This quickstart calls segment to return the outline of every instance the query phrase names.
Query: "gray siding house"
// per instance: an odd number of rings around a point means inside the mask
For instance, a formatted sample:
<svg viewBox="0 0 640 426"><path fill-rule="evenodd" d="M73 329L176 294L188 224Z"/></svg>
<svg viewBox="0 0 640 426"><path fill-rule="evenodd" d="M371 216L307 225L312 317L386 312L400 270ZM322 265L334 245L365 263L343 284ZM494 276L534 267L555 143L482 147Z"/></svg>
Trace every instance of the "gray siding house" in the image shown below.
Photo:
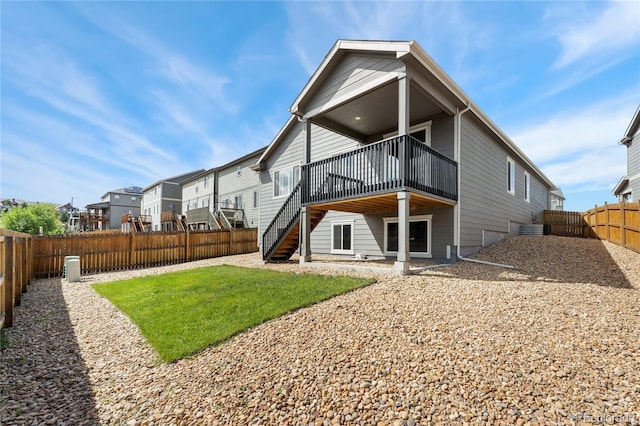
<svg viewBox="0 0 640 426"><path fill-rule="evenodd" d="M121 229L122 221L122 217L131 213L132 217L137 217L141 214L142 192L142 187L133 186L132 187L122 188L110 191L102 195L100 203L90 204L85 207L89 213L88 224L84 225L86 231L95 230Z"/></svg>
<svg viewBox="0 0 640 426"><path fill-rule="evenodd" d="M199 170L193 171L157 181L143 189L143 199L141 207L143 215L150 217L151 221L151 230L156 231L160 231L162 227L162 213L171 213L179 215L182 213L182 183L203 172L204 168Z"/></svg>
<svg viewBox="0 0 640 426"><path fill-rule="evenodd" d="M502 132L415 42L359 41L338 40L290 107L292 115L261 156L254 168L259 172L261 250L265 260L287 259L299 249L301 264L311 260L311 253L392 257L398 272L407 273L411 258L447 259L470 254L507 236L518 233L520 225L542 220L542 212L550 206L550 193L556 187L525 154Z"/></svg>
<svg viewBox="0 0 640 426"><path fill-rule="evenodd" d="M222 227L258 227L260 198L259 193L259 177L253 169L256 162L264 152L264 147L216 168L208 170L196 175L182 183L182 191L183 213L186 213L187 222L192 228L201 229L218 229Z"/></svg>
<svg viewBox="0 0 640 426"><path fill-rule="evenodd" d="M619 202L630 202L634 201L634 196L636 201L640 200L640 105L639 105L620 143L626 146L627 150L627 174L621 178L614 188L613 194L618 197Z"/></svg>

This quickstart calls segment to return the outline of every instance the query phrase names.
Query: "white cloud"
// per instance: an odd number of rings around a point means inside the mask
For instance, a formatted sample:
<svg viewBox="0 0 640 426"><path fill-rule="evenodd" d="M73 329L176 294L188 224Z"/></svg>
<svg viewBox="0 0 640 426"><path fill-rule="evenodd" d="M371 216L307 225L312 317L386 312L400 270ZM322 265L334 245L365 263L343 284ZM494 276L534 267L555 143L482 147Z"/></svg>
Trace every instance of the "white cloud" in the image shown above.
<svg viewBox="0 0 640 426"><path fill-rule="evenodd" d="M530 126L509 132L516 143L548 176L557 186L573 186L575 190L609 189L626 173L626 150L617 143L622 136L637 106L638 98L636 93L630 93L582 107L559 112Z"/></svg>
<svg viewBox="0 0 640 426"><path fill-rule="evenodd" d="M554 183L562 188L570 187L585 190L611 190L616 183L626 172L625 149L619 146L615 146L604 149L569 156L556 163L543 166L544 172Z"/></svg>
<svg viewBox="0 0 640 426"><path fill-rule="evenodd" d="M640 38L640 3L633 1L615 1L610 3L606 9L597 15L586 18L581 18L575 22L565 23L557 28L557 37L562 49L561 54L554 66L559 69L586 58L600 57L610 57L616 54L627 56L639 53L632 47L637 45Z"/></svg>
<svg viewBox="0 0 640 426"><path fill-rule="evenodd" d="M492 29L467 15L466 8L459 2L428 2L416 1L394 2L315 2L311 4L303 2L285 2L289 25L287 36L289 43L299 62L309 75L314 72L326 53L336 40L336 36L343 39L374 40L417 40L433 58L445 58L448 71L460 84L477 79L481 71L476 63L473 68L468 66L469 52L483 51L492 48Z"/></svg>

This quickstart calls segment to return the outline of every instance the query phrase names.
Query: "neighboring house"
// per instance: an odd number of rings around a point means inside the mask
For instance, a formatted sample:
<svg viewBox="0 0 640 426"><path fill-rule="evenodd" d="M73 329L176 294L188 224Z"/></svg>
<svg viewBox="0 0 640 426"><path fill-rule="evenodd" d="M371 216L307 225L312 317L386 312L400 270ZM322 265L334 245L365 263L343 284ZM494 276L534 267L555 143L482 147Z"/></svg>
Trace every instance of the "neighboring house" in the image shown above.
<svg viewBox="0 0 640 426"><path fill-rule="evenodd" d="M217 168L217 185L218 195L217 197L219 209L226 210L238 210L244 217L246 227L257 227L259 219L259 207L260 203L259 190L259 176L252 168L260 157L265 152L266 146Z"/></svg>
<svg viewBox="0 0 640 426"><path fill-rule="evenodd" d="M122 221L122 217L131 213L132 217L137 217L141 214L142 192L142 187L133 186L132 187L122 188L107 192L101 198L101 202L87 205L85 208L87 212L85 216L81 217L83 230L90 231L96 230L121 229Z"/></svg>
<svg viewBox="0 0 640 426"><path fill-rule="evenodd" d="M406 274L412 257L445 259L470 254L505 237L519 232L519 225L542 220L542 211L550 208L551 191L556 187L541 171L471 100L415 42L360 41L339 40L333 47L295 100L289 111L293 114L256 163L260 179L260 213L259 232L264 260L288 259L300 246L302 264L310 259L311 252L351 255L384 256L396 259L395 269Z"/></svg>
<svg viewBox="0 0 640 426"><path fill-rule="evenodd" d="M155 182L142 190L143 194L141 209L143 215L149 216L151 221L151 229L159 232L162 228L161 214L168 212L179 215L182 213L182 183L204 172L204 168L190 172L175 176Z"/></svg>
<svg viewBox="0 0 640 426"><path fill-rule="evenodd" d="M554 210L561 211L564 209L564 205L565 197L561 189L557 188L550 191L550 205L549 210Z"/></svg>
<svg viewBox="0 0 640 426"><path fill-rule="evenodd" d="M216 168L211 169L193 177L182 184L182 203L183 211L187 217L187 222L199 228L230 227L257 227L259 214L259 177L252 168L263 153L266 148L262 148Z"/></svg>
<svg viewBox="0 0 640 426"><path fill-rule="evenodd" d="M640 105L639 105L620 143L626 146L627 150L627 175L623 176L613 189L613 194L618 197L619 202L630 202L634 201L634 197L640 201Z"/></svg>

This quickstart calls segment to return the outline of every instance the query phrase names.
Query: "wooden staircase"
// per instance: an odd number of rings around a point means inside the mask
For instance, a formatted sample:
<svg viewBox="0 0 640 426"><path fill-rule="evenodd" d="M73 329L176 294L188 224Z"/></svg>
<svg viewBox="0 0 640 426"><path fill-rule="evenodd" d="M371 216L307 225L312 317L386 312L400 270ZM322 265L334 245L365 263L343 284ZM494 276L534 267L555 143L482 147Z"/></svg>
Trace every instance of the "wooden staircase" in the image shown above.
<svg viewBox="0 0 640 426"><path fill-rule="evenodd" d="M290 228L288 233L282 235L281 241L274 250L269 259L264 259L267 260L280 261L287 260L296 252L299 246L300 221L299 214L297 219ZM310 209L309 211L311 227L312 232L326 214L326 211Z"/></svg>
<svg viewBox="0 0 640 426"><path fill-rule="evenodd" d="M299 182L292 191L262 235L262 240L263 260L267 261L272 260L287 260L295 253L299 246L300 223L302 208L301 197L302 191L301 182ZM311 232L326 215L326 211L309 208Z"/></svg>

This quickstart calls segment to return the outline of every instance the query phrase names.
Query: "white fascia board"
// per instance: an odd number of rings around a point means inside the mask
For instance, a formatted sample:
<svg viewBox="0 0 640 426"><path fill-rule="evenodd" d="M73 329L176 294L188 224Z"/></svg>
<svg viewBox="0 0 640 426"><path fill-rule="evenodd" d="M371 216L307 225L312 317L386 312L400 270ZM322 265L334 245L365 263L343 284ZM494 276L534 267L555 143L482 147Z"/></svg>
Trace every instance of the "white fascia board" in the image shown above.
<svg viewBox="0 0 640 426"><path fill-rule="evenodd" d="M613 189L612 192L614 195L618 195L621 193L622 189L630 180L631 179L627 176L623 176L618 182Z"/></svg>
<svg viewBox="0 0 640 426"><path fill-rule="evenodd" d="M640 127L640 104L636 110L636 111L625 132L625 134L621 142L621 143L625 144L631 141L633 137Z"/></svg>
<svg viewBox="0 0 640 426"><path fill-rule="evenodd" d="M279 144L281 140L292 127L298 119L295 115L291 115L287 121L274 138L264 151L260 157L255 164L257 166L268 157L275 148Z"/></svg>
<svg viewBox="0 0 640 426"><path fill-rule="evenodd" d="M300 104L307 95L311 88L314 87L327 68L336 60L348 52L362 52L371 51L369 52L395 53L397 58L410 52L410 47L413 42L375 41L338 40L325 57L320 65L308 81L289 109L290 112L295 115L300 115Z"/></svg>

